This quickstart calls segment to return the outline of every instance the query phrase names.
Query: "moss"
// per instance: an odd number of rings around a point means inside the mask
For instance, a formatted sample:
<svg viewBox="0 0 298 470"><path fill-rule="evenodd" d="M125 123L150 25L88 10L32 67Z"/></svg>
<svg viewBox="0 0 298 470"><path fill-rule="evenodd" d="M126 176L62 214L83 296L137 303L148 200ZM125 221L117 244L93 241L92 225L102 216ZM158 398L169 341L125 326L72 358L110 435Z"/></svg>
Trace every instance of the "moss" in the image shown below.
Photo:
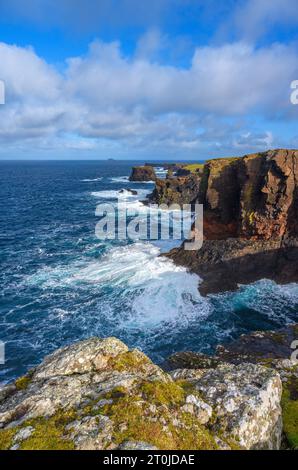
<svg viewBox="0 0 298 470"><path fill-rule="evenodd" d="M7 450L11 448L13 444L13 438L16 433L16 430L14 429L8 429L4 430L0 430L0 450Z"/></svg>
<svg viewBox="0 0 298 470"><path fill-rule="evenodd" d="M250 212L248 216L248 218L250 225L252 225L254 221L255 216L255 212Z"/></svg>
<svg viewBox="0 0 298 470"><path fill-rule="evenodd" d="M138 351L129 351L118 355L114 358L110 358L109 365L113 370L122 371L126 370L128 371L137 369L141 371L144 366L151 363L150 359L143 354Z"/></svg>
<svg viewBox="0 0 298 470"><path fill-rule="evenodd" d="M13 444L13 437L22 429L29 426L33 427L34 431L29 438L21 442L20 446L20 450L74 450L74 443L69 439L65 433L65 426L76 419L76 413L73 409L69 411L63 411L57 412L52 418L39 418L26 421L22 425L12 429L0 430L0 450L8 450Z"/></svg>
<svg viewBox="0 0 298 470"><path fill-rule="evenodd" d="M15 385L18 391L19 390L26 390L29 385L31 381L31 376L32 375L28 374L24 376L19 378L15 381Z"/></svg>
<svg viewBox="0 0 298 470"><path fill-rule="evenodd" d="M148 402L153 403L158 405L162 404L167 405L172 405L183 404L185 397L185 392L182 387L173 382L166 383L162 382L146 382L141 385L140 390L143 396Z"/></svg>
<svg viewBox="0 0 298 470"><path fill-rule="evenodd" d="M198 424L196 418L179 410L185 394L183 389L176 384L169 383L165 384L161 382L153 382L151 383L144 383L137 389L133 395L126 394L111 404L103 407L103 413L111 418L114 423L113 441L117 445L126 440L135 440L147 442L162 450L216 449L216 444L210 432ZM179 425L173 424L173 418L175 412L179 420ZM152 404L156 405L156 410L152 413Z"/></svg>
<svg viewBox="0 0 298 470"><path fill-rule="evenodd" d="M294 449L298 449L298 378L294 378L285 384L283 384L282 406L283 414L283 428L290 447Z"/></svg>
<svg viewBox="0 0 298 470"><path fill-rule="evenodd" d="M35 431L29 438L23 441L20 447L21 450L74 450L74 443L72 442L64 436L64 425L60 421L61 417L55 417L47 419L44 418L33 422L29 424L34 427Z"/></svg>

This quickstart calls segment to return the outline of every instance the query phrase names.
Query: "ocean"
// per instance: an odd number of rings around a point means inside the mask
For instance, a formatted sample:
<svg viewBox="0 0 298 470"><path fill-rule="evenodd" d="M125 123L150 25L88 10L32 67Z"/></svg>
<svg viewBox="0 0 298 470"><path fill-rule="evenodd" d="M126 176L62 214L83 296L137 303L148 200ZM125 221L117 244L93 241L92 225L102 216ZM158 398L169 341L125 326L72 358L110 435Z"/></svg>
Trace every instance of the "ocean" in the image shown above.
<svg viewBox="0 0 298 470"><path fill-rule="evenodd" d="M218 344L228 342L249 331L275 329L298 320L298 284L280 286L266 279L248 286L240 286L238 292L202 297L197 288L201 279L159 255L178 243L115 240L103 241L95 237L95 227L98 219L95 215L96 205L105 202L115 203L120 190L131 188L139 193L134 196L123 194L133 206L142 207L140 202L153 188L153 183L129 183L128 178L132 165L141 162L92 161L14 162L0 162L0 284L1 288L0 307L0 341L5 342L6 362L0 366L0 383L9 382L40 362L49 353L57 348L91 336L116 336L133 348L140 348L154 361L159 363L172 353L185 350L213 353Z"/></svg>

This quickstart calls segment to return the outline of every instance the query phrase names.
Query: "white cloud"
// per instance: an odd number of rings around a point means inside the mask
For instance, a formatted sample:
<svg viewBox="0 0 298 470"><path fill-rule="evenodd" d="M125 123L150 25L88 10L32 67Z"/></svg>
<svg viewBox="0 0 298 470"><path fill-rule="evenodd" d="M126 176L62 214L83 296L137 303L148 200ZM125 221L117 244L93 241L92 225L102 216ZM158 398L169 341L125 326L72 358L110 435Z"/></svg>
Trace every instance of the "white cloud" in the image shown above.
<svg viewBox="0 0 298 470"><path fill-rule="evenodd" d="M239 4L239 7L235 9L233 16L233 21L238 33L242 38L254 40L262 36L275 26L292 26L298 24L298 8L296 0L248 0Z"/></svg>
<svg viewBox="0 0 298 470"><path fill-rule="evenodd" d="M220 47L196 48L191 65L188 70L149 61L144 51L153 51L160 46L160 38L155 31L143 38L134 57L124 57L118 42L106 44L98 41L92 43L86 56L70 58L63 73L48 64L35 53L33 49L0 44L0 78L6 82L7 102L0 110L0 140L12 146L16 143L26 145L47 146L64 145L65 149L92 150L104 145L109 141L118 143L127 148L155 148L188 150L203 149L209 145L237 148L245 143L260 147L269 146L274 142L270 130L256 132L245 139L245 133L250 132L245 123L239 124L239 119L253 113L257 115L286 117L292 110L290 99L290 82L298 76L298 58L294 46L273 45L258 50L243 43L228 44ZM228 119L234 121L230 129L223 122Z"/></svg>

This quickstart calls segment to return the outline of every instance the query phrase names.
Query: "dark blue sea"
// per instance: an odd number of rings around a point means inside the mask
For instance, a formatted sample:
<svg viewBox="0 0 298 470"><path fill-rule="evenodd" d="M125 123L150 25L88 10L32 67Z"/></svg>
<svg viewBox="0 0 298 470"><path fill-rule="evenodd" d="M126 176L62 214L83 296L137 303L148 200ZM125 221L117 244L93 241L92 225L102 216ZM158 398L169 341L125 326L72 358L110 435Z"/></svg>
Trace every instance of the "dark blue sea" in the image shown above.
<svg viewBox="0 0 298 470"><path fill-rule="evenodd" d="M218 343L227 342L248 331L259 329L275 329L298 319L298 284L279 286L267 279L241 288L237 292L201 297L197 288L200 279L158 255L170 247L171 243L135 241L99 240L95 235L95 227L98 219L95 215L96 205L102 202L114 203L121 189L133 188L139 195L127 198L133 206L141 207L140 201L154 188L152 184L129 183L128 178L133 162L0 162L0 287L0 340L6 344L6 364L0 366L0 383L10 381L41 361L45 355L59 347L94 335L104 337L113 335L123 340L131 347L140 348L155 361L159 362L175 351L190 350L212 353Z"/></svg>

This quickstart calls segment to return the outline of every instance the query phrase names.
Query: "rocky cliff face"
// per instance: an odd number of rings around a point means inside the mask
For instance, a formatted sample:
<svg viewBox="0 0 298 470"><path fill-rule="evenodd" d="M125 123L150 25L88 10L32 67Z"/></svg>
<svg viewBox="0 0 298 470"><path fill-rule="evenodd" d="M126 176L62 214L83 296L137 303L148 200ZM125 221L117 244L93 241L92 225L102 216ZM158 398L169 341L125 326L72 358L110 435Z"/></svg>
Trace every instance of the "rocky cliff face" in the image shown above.
<svg viewBox="0 0 298 470"><path fill-rule="evenodd" d="M248 283L265 277L284 283L298 280L298 226L297 222L298 212L298 150L277 150L236 158L212 160L205 164L197 200L204 205L204 246L197 252L186 252L183 247L173 250L169 255L176 263L186 266L201 276L203 280L200 288L202 293L217 292L237 288L238 283Z"/></svg>
<svg viewBox="0 0 298 470"><path fill-rule="evenodd" d="M103 339L93 338L59 350L46 358L42 364L14 383L0 389L0 449L7 449L155 449L231 449L235 448L252 449L256 448L275 449L280 448L282 429L281 393L282 387L279 373L274 369L257 364L243 364L236 366L223 361L215 362L210 358L206 360L203 368L181 369L168 373L152 363L144 354L137 350L130 351L122 342L114 338Z"/></svg>
<svg viewBox="0 0 298 470"><path fill-rule="evenodd" d="M156 175L153 167L148 165L144 166L137 166L132 168L132 172L129 179L131 181L138 181L142 182L142 181L146 182L151 181L155 181L156 179Z"/></svg>
<svg viewBox="0 0 298 470"><path fill-rule="evenodd" d="M178 204L181 206L184 204L190 204L194 203L197 197L199 192L200 182L200 178L195 175L191 175L183 177L169 177L163 180L159 179L156 182L155 188L153 192L149 197L150 203L154 203L159 205L164 204L170 205L173 204Z"/></svg>

